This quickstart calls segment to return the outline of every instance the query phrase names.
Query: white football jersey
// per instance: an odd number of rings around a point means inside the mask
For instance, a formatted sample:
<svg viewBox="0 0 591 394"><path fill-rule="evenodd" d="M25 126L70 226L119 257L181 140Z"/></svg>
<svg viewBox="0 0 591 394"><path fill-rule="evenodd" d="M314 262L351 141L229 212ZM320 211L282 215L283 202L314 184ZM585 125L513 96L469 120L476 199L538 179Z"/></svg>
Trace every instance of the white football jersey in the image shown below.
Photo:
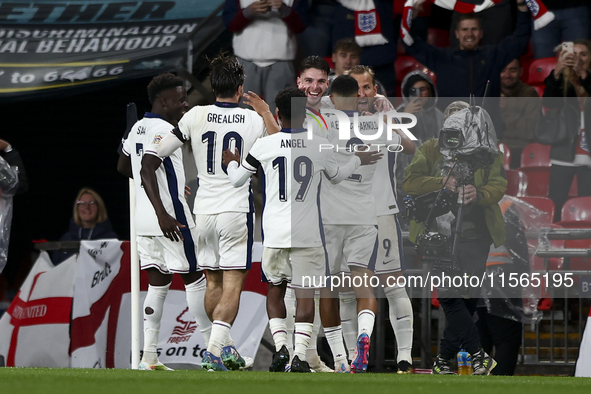
<svg viewBox="0 0 591 394"><path fill-rule="evenodd" d="M309 141L306 129L283 129L282 131L256 141L242 165L253 174L260 165L264 175L264 206L262 220L264 246L273 248L314 247L322 246L320 210L319 191L322 177L325 184L330 184L329 180L345 173L351 173L359 164L349 159L340 169L328 140L316 136Z"/></svg>
<svg viewBox="0 0 591 394"><path fill-rule="evenodd" d="M157 156L158 146L161 140L173 130L174 126L158 115L147 112L142 119L135 123L123 145L123 153L130 157L136 192L136 200L135 223L137 235L150 236L163 236L155 211L142 185L140 172L142 159L144 154L151 154ZM174 217L182 224L190 228L196 227L185 197L185 177L182 152L179 148L171 155L163 160L163 164L155 171L161 200L168 214Z"/></svg>
<svg viewBox="0 0 591 394"><path fill-rule="evenodd" d="M330 184L322 188L321 195L322 214L324 224L343 225L377 225L377 203L373 195L373 180L378 164L359 167L348 179L336 185ZM387 159L387 145L400 144L400 137L394 133L393 140L388 141L385 129L380 137L375 140L364 140L357 138L353 132L354 120L352 113L347 113L350 117L351 137L349 141L339 141L339 128L338 121L335 116L329 116L327 120L329 128L329 140L335 147L337 161L340 165L349 159L355 152L345 150L349 146L355 144L370 144L377 147L380 143L380 151L385 154L378 163ZM373 135L377 133L379 120L377 116L359 116L358 121L361 134ZM387 178L382 178L381 183L389 182ZM385 204L381 200L378 204Z"/></svg>
<svg viewBox="0 0 591 394"><path fill-rule="evenodd" d="M372 193L375 199L377 216L381 216L399 213L399 211L396 195L396 180L395 173L397 164L396 160L398 153L389 151L386 149L382 149L384 155L377 163L376 170L373 178L372 189ZM397 134L392 137L399 142L393 141L389 144L400 143L400 138Z"/></svg>
<svg viewBox="0 0 591 394"><path fill-rule="evenodd" d="M253 208L250 196L250 181L239 188L234 188L229 181L226 168L222 163L222 152L228 149L238 148L241 156L246 157L252 146L257 139L264 136L266 132L263 119L254 111L241 108L237 104L217 102L213 105L203 106L196 106L186 113L179 123L178 128L182 134L183 142L190 139L198 175L199 186L195 197L194 208L194 214L216 214L224 212L251 212Z"/></svg>

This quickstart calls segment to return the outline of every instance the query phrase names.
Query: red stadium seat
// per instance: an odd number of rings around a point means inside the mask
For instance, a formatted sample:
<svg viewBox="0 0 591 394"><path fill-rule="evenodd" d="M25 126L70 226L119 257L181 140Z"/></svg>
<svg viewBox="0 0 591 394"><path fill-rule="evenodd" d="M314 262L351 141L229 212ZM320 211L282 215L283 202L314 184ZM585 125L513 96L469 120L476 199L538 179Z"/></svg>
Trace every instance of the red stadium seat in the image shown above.
<svg viewBox="0 0 591 394"><path fill-rule="evenodd" d="M556 65L556 57L549 57L547 58L537 59L532 62L529 69L528 80L528 85L540 85L544 84L544 81L555 67Z"/></svg>
<svg viewBox="0 0 591 394"><path fill-rule="evenodd" d="M587 258L571 258L568 266L565 259L564 264L557 269L584 270L591 270L591 259ZM564 240L564 249L591 249L591 239L582 239L578 240ZM561 221L554 224L564 228L582 228L591 229L591 220L578 220L574 221ZM581 197L584 198L591 199L591 197Z"/></svg>
<svg viewBox="0 0 591 394"><path fill-rule="evenodd" d="M505 170L510 170L511 155L511 151L509 147L505 144L503 143L499 143L498 146L499 151L502 152L503 156L503 163Z"/></svg>
<svg viewBox="0 0 591 394"><path fill-rule="evenodd" d="M435 28L429 28L428 33L427 42L431 45L437 47L449 47L450 43L449 36L449 31L447 30Z"/></svg>
<svg viewBox="0 0 591 394"><path fill-rule="evenodd" d="M575 197L577 198L572 198L566 201L562 208L561 213L561 221L591 221L591 197Z"/></svg>
<svg viewBox="0 0 591 394"><path fill-rule="evenodd" d="M523 150L521 154L521 167L550 166L550 145L544 145L536 143L533 143L526 146Z"/></svg>
<svg viewBox="0 0 591 394"><path fill-rule="evenodd" d="M549 179L550 167L520 167L518 170L523 172L527 175L528 183L527 182L526 196L538 196L547 197L549 188Z"/></svg>
<svg viewBox="0 0 591 394"><path fill-rule="evenodd" d="M526 196L526 192L528 185L528 178L526 174L520 171L516 170L506 170L507 186L506 194L509 195L519 197Z"/></svg>
<svg viewBox="0 0 591 394"><path fill-rule="evenodd" d="M548 219L550 222L554 222L555 212L556 208L554 202L550 198L537 196L525 196L519 198L537 209L543 212L547 212L549 216Z"/></svg>
<svg viewBox="0 0 591 394"><path fill-rule="evenodd" d="M330 56L326 57L323 59L326 60L329 65L330 68L333 69L335 68L335 65L333 61L332 62L332 57Z"/></svg>

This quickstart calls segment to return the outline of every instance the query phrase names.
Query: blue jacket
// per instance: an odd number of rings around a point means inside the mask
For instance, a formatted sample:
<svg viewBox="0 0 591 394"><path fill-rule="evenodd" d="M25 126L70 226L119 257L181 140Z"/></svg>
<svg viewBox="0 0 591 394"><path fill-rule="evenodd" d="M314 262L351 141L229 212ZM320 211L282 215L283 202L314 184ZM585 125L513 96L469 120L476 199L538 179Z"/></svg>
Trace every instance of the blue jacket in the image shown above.
<svg viewBox="0 0 591 394"><path fill-rule="evenodd" d="M69 231L62 235L59 241L69 241L90 240L119 238L117 234L113 232L111 223L108 218L103 222L98 224L92 229L88 229L82 228L76 224L73 217L70 222L70 226ZM51 258L55 266L64 261L75 253L74 252L57 250L52 252Z"/></svg>

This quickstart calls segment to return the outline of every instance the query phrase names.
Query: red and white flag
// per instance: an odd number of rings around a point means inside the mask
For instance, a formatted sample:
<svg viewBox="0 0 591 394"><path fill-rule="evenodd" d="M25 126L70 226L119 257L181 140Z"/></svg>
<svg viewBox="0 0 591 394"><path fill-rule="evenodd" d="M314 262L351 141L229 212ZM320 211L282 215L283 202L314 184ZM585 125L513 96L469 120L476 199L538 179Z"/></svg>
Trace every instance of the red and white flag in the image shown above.
<svg viewBox="0 0 591 394"><path fill-rule="evenodd" d="M476 5L464 2L460 0L427 0L436 5L445 9L452 10L462 13L476 13L494 6L503 0L484 0L481 5ZM532 14L534 21L534 29L538 30L554 20L554 14L549 12L541 0L525 0L527 6ZM406 0L403 12L401 26L401 36L403 41L409 46L415 43L410 34L410 28L413 17L413 7L420 0Z"/></svg>
<svg viewBox="0 0 591 394"><path fill-rule="evenodd" d="M70 317L74 287L74 278L77 264L75 255L54 268L47 252L42 252L22 286L6 312L0 320L0 354L4 359L6 367L70 367L70 357L68 351L70 340Z"/></svg>

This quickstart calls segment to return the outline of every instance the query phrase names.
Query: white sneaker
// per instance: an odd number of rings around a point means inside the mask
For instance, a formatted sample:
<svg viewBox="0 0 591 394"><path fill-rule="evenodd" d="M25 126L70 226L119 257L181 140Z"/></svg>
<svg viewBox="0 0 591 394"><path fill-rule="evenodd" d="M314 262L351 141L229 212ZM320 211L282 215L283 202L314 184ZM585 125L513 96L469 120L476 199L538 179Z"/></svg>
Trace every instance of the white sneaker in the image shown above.
<svg viewBox="0 0 591 394"><path fill-rule="evenodd" d="M150 371L158 370L171 371L175 371L158 361L154 364L149 364L145 362L141 362L138 368L139 370Z"/></svg>
<svg viewBox="0 0 591 394"><path fill-rule="evenodd" d="M329 372L331 373L335 371L330 368L321 360L319 356L315 356L317 357L312 357L311 361L309 361L309 365L311 369L315 372Z"/></svg>
<svg viewBox="0 0 591 394"><path fill-rule="evenodd" d="M244 370L250 368L254 365L254 359L246 356L242 356L243 360L244 358L245 363L244 367L242 367L239 369Z"/></svg>

